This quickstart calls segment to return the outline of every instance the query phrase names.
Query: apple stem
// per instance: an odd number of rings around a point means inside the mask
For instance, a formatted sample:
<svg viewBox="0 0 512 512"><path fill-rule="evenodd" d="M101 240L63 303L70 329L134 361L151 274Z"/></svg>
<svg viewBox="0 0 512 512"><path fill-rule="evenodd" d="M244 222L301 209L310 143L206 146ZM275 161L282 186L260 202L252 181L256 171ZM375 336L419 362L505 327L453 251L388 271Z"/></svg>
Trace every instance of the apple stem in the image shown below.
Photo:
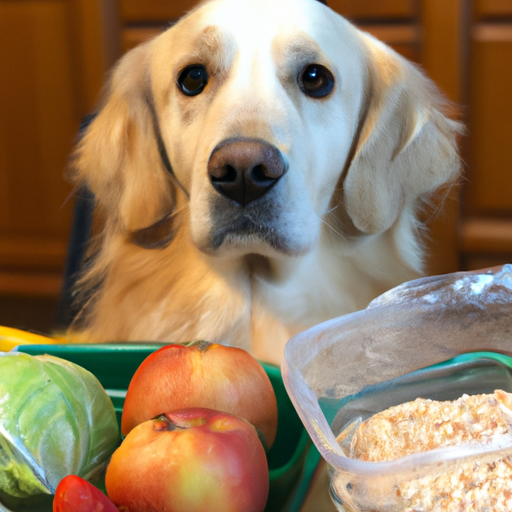
<svg viewBox="0 0 512 512"><path fill-rule="evenodd" d="M173 431L177 429L183 429L185 428L178 425L172 421L164 414L153 418L153 429L156 431Z"/></svg>
<svg viewBox="0 0 512 512"><path fill-rule="evenodd" d="M188 347L196 347L201 351L205 351L209 349L211 347L212 343L204 340L195 340L184 344Z"/></svg>

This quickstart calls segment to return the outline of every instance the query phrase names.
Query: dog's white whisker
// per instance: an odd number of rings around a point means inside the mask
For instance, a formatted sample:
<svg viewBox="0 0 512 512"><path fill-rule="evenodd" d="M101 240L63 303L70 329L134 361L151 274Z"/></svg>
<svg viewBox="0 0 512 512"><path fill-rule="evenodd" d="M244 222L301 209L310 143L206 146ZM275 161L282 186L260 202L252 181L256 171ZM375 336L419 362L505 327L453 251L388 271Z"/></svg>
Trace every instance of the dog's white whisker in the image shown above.
<svg viewBox="0 0 512 512"><path fill-rule="evenodd" d="M335 228L323 218L322 217L318 217L322 223L326 225L328 228L342 239L344 239L346 238L344 234Z"/></svg>

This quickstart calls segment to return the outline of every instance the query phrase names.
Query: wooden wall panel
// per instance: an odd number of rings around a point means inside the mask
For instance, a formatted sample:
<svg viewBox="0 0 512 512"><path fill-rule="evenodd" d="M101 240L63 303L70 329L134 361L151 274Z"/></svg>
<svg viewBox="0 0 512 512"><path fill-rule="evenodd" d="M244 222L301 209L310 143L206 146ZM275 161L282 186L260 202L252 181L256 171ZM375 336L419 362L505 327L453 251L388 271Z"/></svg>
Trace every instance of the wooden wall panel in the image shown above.
<svg viewBox="0 0 512 512"><path fill-rule="evenodd" d="M328 4L332 9L349 18L357 20L382 20L386 19L399 20L412 20L417 14L416 8L417 2L413 0L328 0Z"/></svg>
<svg viewBox="0 0 512 512"><path fill-rule="evenodd" d="M31 282L36 295L56 296L63 271L72 215L73 200L67 200L72 190L63 175L82 118L96 104L106 70L120 53L107 46L107 41L112 41L112 30L104 30L114 0L0 0L0 141L0 294L30 294Z"/></svg>
<svg viewBox="0 0 512 512"><path fill-rule="evenodd" d="M512 184L512 157L510 149L512 128L512 3L508 0L475 0L471 26L471 57L468 84L469 141L467 154L468 172L463 191L460 227L461 251L461 268L472 269L512 262L512 195L510 191Z"/></svg>
<svg viewBox="0 0 512 512"><path fill-rule="evenodd" d="M489 253L503 253L512 254L512 219L503 218L489 219L481 218L483 219L474 218L469 220L463 224L463 251L482 254Z"/></svg>
<svg viewBox="0 0 512 512"><path fill-rule="evenodd" d="M416 14L416 0L329 0L328 3L330 7L345 16L354 19L363 19L380 20L384 19L403 20L412 19ZM199 3L198 0L146 0L142 2L138 0L120 0L119 5L121 19L123 23L165 22L176 19Z"/></svg>
<svg viewBox="0 0 512 512"><path fill-rule="evenodd" d="M419 57L419 35L417 31L415 20L417 13L417 0L366 0L362 2L358 0L329 0L328 4L331 8L360 25L362 29L371 33L376 37L384 41L407 58L418 61ZM167 26L168 22L176 20L197 4L198 0L182 0L170 2L166 0L149 0L142 3L138 0L119 0L120 19L123 26L122 33L122 47L123 53L157 35Z"/></svg>
<svg viewBox="0 0 512 512"><path fill-rule="evenodd" d="M131 27L129 26L122 29L121 36L121 42L122 52L125 53L130 50L142 43L147 41L155 37L161 33L165 29L160 27Z"/></svg>
<svg viewBox="0 0 512 512"><path fill-rule="evenodd" d="M475 18L479 20L484 19L495 19L512 18L512 0L474 0L474 12Z"/></svg>
<svg viewBox="0 0 512 512"><path fill-rule="evenodd" d="M416 62L420 61L419 40L419 35L417 27L409 24L401 25L386 25L364 24L357 24L361 29L369 33L388 44L405 57ZM152 38L158 35L162 32L163 28L146 26L140 27L135 27L127 26L122 31L122 49L123 53Z"/></svg>
<svg viewBox="0 0 512 512"><path fill-rule="evenodd" d="M74 66L72 75L76 101L75 106L77 115L80 119L94 108L98 101L99 94L105 81L106 75L110 69L121 55L120 30L121 26L117 0L66 0L69 16L67 22L70 49L73 55L73 62Z"/></svg>
<svg viewBox="0 0 512 512"><path fill-rule="evenodd" d="M470 15L466 2L458 1L430 0L421 4L421 58L422 66L450 101L459 104L463 101L463 84L466 71L466 38L468 37L466 23Z"/></svg>
<svg viewBox="0 0 512 512"><path fill-rule="evenodd" d="M512 24L496 26L489 25L477 27L473 34L470 99L471 110L470 117L470 126L471 142L469 156L470 168L468 174L468 183L466 188L465 213L471 215L496 214L503 210L512 213L512 153L511 149L512 136Z"/></svg>
<svg viewBox="0 0 512 512"><path fill-rule="evenodd" d="M461 265L463 269L470 270L499 265L512 262L512 218L487 218L465 218L461 224Z"/></svg>
<svg viewBox="0 0 512 512"><path fill-rule="evenodd" d="M391 46L398 52L409 59L418 62L420 58L418 26L413 17L416 2L412 0L371 1L363 3L348 0L329 1L330 7L355 22L358 26ZM121 42L123 53L156 36L168 26L168 22L175 20L185 13L194 4L194 0L188 0L170 3L158 0L149 2L147 8L135 0L121 0L120 7L122 27Z"/></svg>
<svg viewBox="0 0 512 512"><path fill-rule="evenodd" d="M469 18L469 4L464 1L429 0L421 3L421 63L427 74L437 85L450 101L458 106L463 100L463 87L465 70L466 30L466 23ZM450 190L442 190L433 201L439 205L437 214L429 223L427 270L428 274L436 275L455 271L459 269L459 201L460 191L457 185Z"/></svg>
<svg viewBox="0 0 512 512"><path fill-rule="evenodd" d="M66 3L60 1L0 2L0 46L5 50L1 53L0 68L2 75L0 98L0 135L2 151L2 185L5 204L0 219L0 227L3 237L14 234L29 237L39 234L50 237L62 237L68 234L70 216L69 205L63 205L71 188L63 180L62 174L72 142L72 134L76 132L78 126L74 111L75 100L72 84L72 57L68 44Z"/></svg>
<svg viewBox="0 0 512 512"><path fill-rule="evenodd" d="M378 39L384 42L406 58L415 62L419 63L421 59L420 44L420 36L419 27L415 24L411 23L403 24L374 24L356 23L359 28L369 33Z"/></svg>
<svg viewBox="0 0 512 512"><path fill-rule="evenodd" d="M200 2L197 0L138 0L119 0L119 10L122 23L147 23L160 22L165 23L180 17L187 11L194 7Z"/></svg>

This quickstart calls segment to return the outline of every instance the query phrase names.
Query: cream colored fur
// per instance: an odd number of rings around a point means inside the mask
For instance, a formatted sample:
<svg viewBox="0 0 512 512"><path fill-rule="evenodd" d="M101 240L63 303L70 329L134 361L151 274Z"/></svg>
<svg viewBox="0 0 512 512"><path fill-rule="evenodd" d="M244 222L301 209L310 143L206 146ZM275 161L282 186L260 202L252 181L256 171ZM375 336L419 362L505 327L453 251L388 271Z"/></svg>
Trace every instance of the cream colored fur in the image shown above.
<svg viewBox="0 0 512 512"><path fill-rule="evenodd" d="M199 338L243 347L262 359L279 363L286 341L297 332L322 321L365 307L371 299L393 286L418 276L422 270L422 251L418 236L417 210L426 196L458 175L459 163L455 138L461 127L443 115L444 103L433 84L413 65L315 0L212 0L203 4L154 40L129 52L114 69L103 106L77 148L74 164L76 181L90 187L106 220L94 262L86 271L78 286L90 293L89 301L71 331L90 341L187 341ZM219 200L206 174L209 155L220 142L234 137L261 139L279 148L289 168L260 209L250 214L283 244L278 250L257 233L227 237L221 247L212 247L212 235L229 224L239 210ZM325 65L336 78L335 89L328 97L316 100L301 93L296 80L303 67L313 62ZM150 249L133 244L133 234L167 216L173 219L176 234L168 245ZM202 63L211 75L206 89L194 98L183 95L176 86L177 75L186 65ZM152 108L157 116L162 138L178 184L167 174L158 151Z"/></svg>

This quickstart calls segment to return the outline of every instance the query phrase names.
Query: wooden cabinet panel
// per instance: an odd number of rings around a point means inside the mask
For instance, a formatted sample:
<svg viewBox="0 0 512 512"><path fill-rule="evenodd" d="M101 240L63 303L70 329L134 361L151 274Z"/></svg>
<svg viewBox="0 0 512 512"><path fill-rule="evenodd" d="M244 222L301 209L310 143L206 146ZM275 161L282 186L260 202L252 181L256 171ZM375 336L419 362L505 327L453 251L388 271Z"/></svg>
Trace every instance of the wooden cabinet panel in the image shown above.
<svg viewBox="0 0 512 512"><path fill-rule="evenodd" d="M422 35L421 42L421 59L422 65L429 76L452 102L460 105L463 100L462 85L465 80L466 66L466 47L467 29L464 25L470 17L468 2L461 2L441 0L429 0L421 2L420 14Z"/></svg>
<svg viewBox="0 0 512 512"><path fill-rule="evenodd" d="M419 35L416 25L412 22L416 13L415 0L366 0L362 2L354 0L329 0L328 4L334 10L359 24L361 28L388 44L408 59L419 61ZM143 3L138 0L120 0L119 6L121 21L123 25L121 38L123 52L130 50L139 44L159 34L169 22L177 19L197 4L199 0L183 0L170 2L166 0L149 0ZM400 23L388 23L391 19ZM412 23L402 23L409 19ZM386 24L378 22L386 21Z"/></svg>
<svg viewBox="0 0 512 512"><path fill-rule="evenodd" d="M512 253L508 254L491 254L493 253L482 254L466 253L461 256L460 270L477 270L500 266L512 262Z"/></svg>
<svg viewBox="0 0 512 512"><path fill-rule="evenodd" d="M41 269L60 271L67 251L68 228L61 236L48 236L44 232L30 235L24 233L18 234L7 234L3 233L0 237L0 270L3 269L33 270L34 266ZM67 222L70 218L68 215Z"/></svg>
<svg viewBox="0 0 512 512"><path fill-rule="evenodd" d="M357 23L358 27L363 30L368 32L378 39L384 42L406 58L419 63L421 57L420 55L419 32L418 27L413 24L365 24Z"/></svg>
<svg viewBox="0 0 512 512"><path fill-rule="evenodd" d="M418 31L415 26L407 24L403 25L365 25L359 24L360 28L388 44L405 57L411 60L418 62L420 58L418 39ZM128 26L122 30L122 50L125 52L146 41L156 36L162 32L163 28L157 27L132 27Z"/></svg>
<svg viewBox="0 0 512 512"><path fill-rule="evenodd" d="M121 36L121 44L123 53L127 52L140 44L153 38L160 34L164 29L160 27L127 27L122 29Z"/></svg>
<svg viewBox="0 0 512 512"><path fill-rule="evenodd" d="M397 20L412 19L417 15L415 0L328 0L329 7L346 17L351 19L364 20L370 19L374 20L393 19Z"/></svg>
<svg viewBox="0 0 512 512"><path fill-rule="evenodd" d="M499 19L506 18L512 18L512 0L474 0L475 4L474 9L475 19L484 19L495 18Z"/></svg>
<svg viewBox="0 0 512 512"><path fill-rule="evenodd" d="M427 0L420 3L421 39L421 56L420 61L427 74L443 92L447 98L455 104L460 104L462 100L462 85L465 69L463 61L464 51L464 21L469 18L469 6L467 2L439 0ZM442 190L434 197L433 205L438 205L437 214L429 223L427 262L427 273L432 274L442 274L459 270L459 188L455 186L450 191Z"/></svg>
<svg viewBox="0 0 512 512"><path fill-rule="evenodd" d="M71 188L63 179L63 172L78 125L74 104L72 57L69 47L66 20L66 3L58 1L0 2L0 46L3 50L0 57L0 68L3 78L0 82L0 153L2 184L0 192L0 261L6 244L2 242L8 237L15 234L28 240L36 235L59 239L67 238L71 215L71 204L64 204ZM56 261L62 262L63 254L55 254ZM38 257L34 255L34 264L38 263Z"/></svg>
<svg viewBox="0 0 512 512"><path fill-rule="evenodd" d="M512 2L496 0L476 0L471 33L468 107L469 115L469 136L467 154L468 171L462 199L462 214L460 223L461 261L463 270L512 262L512 156L511 150L512 116L512 16Z"/></svg>
<svg viewBox="0 0 512 512"><path fill-rule="evenodd" d="M415 15L415 0L328 0L328 5L341 14L351 19L370 19L374 20L385 19L393 19L397 20L412 19ZM198 0L147 0L143 2L139 0L119 0L120 18L124 23L143 22L165 22L176 19L199 3Z"/></svg>
<svg viewBox="0 0 512 512"><path fill-rule="evenodd" d="M0 157L0 294L29 294L31 285L35 295L57 295L66 255L74 201L68 199L72 190L63 175L82 117L92 109L97 100L106 70L117 56L105 46L111 35L101 31L113 0L0 0Z"/></svg>
<svg viewBox="0 0 512 512"><path fill-rule="evenodd" d="M466 219L461 226L461 237L462 265L464 269L470 270L500 265L508 262L512 262L512 219L497 219L476 218L472 219Z"/></svg>
<svg viewBox="0 0 512 512"><path fill-rule="evenodd" d="M119 0L119 10L122 23L157 22L161 22L165 23L169 21L174 20L180 17L187 11L191 9L200 2L198 0Z"/></svg>
<svg viewBox="0 0 512 512"><path fill-rule="evenodd" d="M62 285L62 271L55 271L38 269L34 271L14 270L0 271L0 303L6 296L27 297L44 297L53 299L59 296ZM13 325L8 321L6 325Z"/></svg>
<svg viewBox="0 0 512 512"><path fill-rule="evenodd" d="M470 119L469 126L471 141L469 148L469 168L465 199L465 212L470 215L494 214L503 211L512 213L512 153L511 149L512 119L512 24L505 26L480 26L473 35L470 89Z"/></svg>
<svg viewBox="0 0 512 512"><path fill-rule="evenodd" d="M476 218L469 219L462 225L462 238L463 242L462 249L467 252L484 253L512 254L512 219L481 219Z"/></svg>

